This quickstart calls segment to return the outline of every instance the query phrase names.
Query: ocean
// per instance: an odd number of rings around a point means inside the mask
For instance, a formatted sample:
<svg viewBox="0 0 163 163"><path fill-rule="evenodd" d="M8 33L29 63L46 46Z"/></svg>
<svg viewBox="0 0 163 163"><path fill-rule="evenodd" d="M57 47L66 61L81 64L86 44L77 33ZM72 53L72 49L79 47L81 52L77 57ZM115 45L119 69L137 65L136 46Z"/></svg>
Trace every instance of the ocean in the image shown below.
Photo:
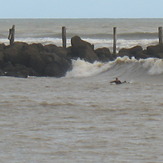
<svg viewBox="0 0 163 163"><path fill-rule="evenodd" d="M0 19L0 42L7 44L9 43L8 39L8 32L12 25L15 25L16 32L15 41L23 41L29 43L55 44L61 47L62 43L61 37L62 26L65 26L67 30L67 46L70 46L71 42L71 37L78 35L83 39L95 45L95 48L106 47L112 49L113 43L113 27L117 27L117 50L124 47L128 48L136 45L140 45L144 47L158 43L158 27L163 26L163 19Z"/></svg>
<svg viewBox="0 0 163 163"><path fill-rule="evenodd" d="M89 63L79 59L72 61L73 69L67 73L65 77L60 78L46 77L31 77L26 78L4 77L0 77L0 88L1 92L0 97L0 162L5 163L109 163L159 163L163 162L163 94L163 60L155 58L142 59L138 60L134 58L123 57L107 63L93 62L95 63ZM117 45L118 49L141 45L144 49L149 45L154 45L158 43L158 27L163 25L163 19L0 19L0 42L7 44L8 29L14 24L16 28L16 41L23 41L29 43L37 43L62 45L61 36L61 27L65 25L67 29L68 47L72 36L78 35L83 39L95 45L95 48L104 47L109 47L112 51L112 33L113 27L117 27ZM110 81L115 79L116 76L127 83L119 85L110 84Z"/></svg>

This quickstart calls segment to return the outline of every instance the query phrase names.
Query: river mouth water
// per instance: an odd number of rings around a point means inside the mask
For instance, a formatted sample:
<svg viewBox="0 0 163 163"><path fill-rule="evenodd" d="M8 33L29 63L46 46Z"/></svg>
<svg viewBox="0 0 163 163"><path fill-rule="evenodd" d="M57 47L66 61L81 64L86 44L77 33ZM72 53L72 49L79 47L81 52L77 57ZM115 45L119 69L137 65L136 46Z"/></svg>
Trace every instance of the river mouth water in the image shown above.
<svg viewBox="0 0 163 163"><path fill-rule="evenodd" d="M56 79L57 78L43 78L31 77L24 79L8 77L1 77L0 87L1 91L0 100L0 130L1 134L0 141L1 150L0 157L2 163L16 163L20 162L29 163L46 162L50 163L55 162L59 163L78 162L117 162L121 163L132 162L161 162L163 159L162 145L163 139L162 137L163 131L162 119L163 120L162 84L157 84L138 82L129 83L121 85L113 85L109 83L112 77L101 78L101 75L90 77L75 77L77 78L68 77Z"/></svg>

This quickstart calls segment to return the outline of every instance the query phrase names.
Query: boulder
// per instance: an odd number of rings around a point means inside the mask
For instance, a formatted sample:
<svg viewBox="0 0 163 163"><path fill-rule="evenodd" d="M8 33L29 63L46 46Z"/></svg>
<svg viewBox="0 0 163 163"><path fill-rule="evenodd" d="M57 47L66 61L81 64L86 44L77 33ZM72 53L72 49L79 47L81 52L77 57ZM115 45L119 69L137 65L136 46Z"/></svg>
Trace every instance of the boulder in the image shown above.
<svg viewBox="0 0 163 163"><path fill-rule="evenodd" d="M24 58L25 63L23 63L25 66L30 67L35 70L35 71L41 75L42 75L42 73L46 65L44 58L43 60L42 52L44 52L44 48L42 44L30 44L32 45L28 45L24 51L22 55Z"/></svg>
<svg viewBox="0 0 163 163"><path fill-rule="evenodd" d="M8 76L18 77L27 78L29 76L38 76L38 75L34 70L23 65L18 64L14 65L13 64L9 62L9 63L6 64L3 69L3 75Z"/></svg>
<svg viewBox="0 0 163 163"><path fill-rule="evenodd" d="M5 48L6 47L5 44L0 44L0 51L3 51Z"/></svg>
<svg viewBox="0 0 163 163"><path fill-rule="evenodd" d="M71 69L72 67L71 61L67 56L67 50L64 49L60 47L58 47L54 45L48 45L44 46L41 44L36 44L36 43L28 45L28 44L20 42L16 42L11 46L7 46L2 49L2 52L0 49L0 67L2 71L6 72L5 75L14 76L25 76L29 75L44 76L49 76L60 77L65 75L67 71Z"/></svg>
<svg viewBox="0 0 163 163"><path fill-rule="evenodd" d="M21 64L23 62L24 58L23 55L22 57L25 47L29 46L28 45L27 43L20 42L16 42L11 46L6 46L6 48L4 50L4 58L5 62L10 62L14 64ZM26 60L25 61L26 63Z"/></svg>
<svg viewBox="0 0 163 163"><path fill-rule="evenodd" d="M162 45L158 44L159 45L152 46L148 46L147 49L147 55L150 55L148 56L153 57L162 58L162 55L159 54L163 53L163 43Z"/></svg>
<svg viewBox="0 0 163 163"><path fill-rule="evenodd" d="M143 48L140 46L135 46L129 49L130 53L134 55L138 53L143 51Z"/></svg>
<svg viewBox="0 0 163 163"><path fill-rule="evenodd" d="M71 38L71 45L72 45L70 54L68 54L72 57L70 58L80 58L92 63L93 63L93 62L98 60L98 57L96 53L94 52L93 47L91 44L83 40L78 36L75 36Z"/></svg>
<svg viewBox="0 0 163 163"><path fill-rule="evenodd" d="M50 45L45 45L44 48L45 51L49 53L55 53L60 56L63 57L67 57L67 49L60 47L57 46L53 44L48 44Z"/></svg>
<svg viewBox="0 0 163 163"><path fill-rule="evenodd" d="M0 76L4 76L5 75L3 70L1 68L0 70Z"/></svg>
<svg viewBox="0 0 163 163"><path fill-rule="evenodd" d="M0 51L0 68L2 68L5 62L4 61L4 55L3 51Z"/></svg>
<svg viewBox="0 0 163 163"><path fill-rule="evenodd" d="M115 58L114 57L111 53L109 49L104 47L105 48L99 48L95 50L95 52L97 55L99 59L99 61L106 62L111 61Z"/></svg>
<svg viewBox="0 0 163 163"><path fill-rule="evenodd" d="M126 48L120 49L119 54L118 52L118 56L123 57L124 56L128 56L129 58L134 57L137 59L144 58L142 59L147 58L147 55L143 53L143 48L140 46L135 46L131 48L126 49L128 48Z"/></svg>
<svg viewBox="0 0 163 163"><path fill-rule="evenodd" d="M42 44L33 44L29 45L26 43L20 42L16 42L11 46L7 46L4 51L4 59L6 63L10 62L13 66L16 65L20 65L33 69L37 74L42 75L42 73L45 67L45 63L41 55L41 52L44 51L44 48ZM16 71L18 70L14 69L12 69Z"/></svg>
<svg viewBox="0 0 163 163"><path fill-rule="evenodd" d="M72 69L72 64L70 59L56 54L57 53L46 53L42 54L44 55L44 61L46 62L46 66L44 71L44 75L47 76L53 76L58 77L65 76L65 75L67 71Z"/></svg>
<svg viewBox="0 0 163 163"><path fill-rule="evenodd" d="M161 53L159 53L157 54L158 58L163 59L163 52Z"/></svg>

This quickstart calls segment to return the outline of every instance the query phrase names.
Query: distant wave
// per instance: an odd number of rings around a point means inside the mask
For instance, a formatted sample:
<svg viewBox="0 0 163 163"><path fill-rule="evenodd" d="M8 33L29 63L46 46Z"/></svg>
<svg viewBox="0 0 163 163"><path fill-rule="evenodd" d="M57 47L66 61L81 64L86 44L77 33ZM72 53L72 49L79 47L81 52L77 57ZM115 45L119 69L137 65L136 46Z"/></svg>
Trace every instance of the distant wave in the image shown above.
<svg viewBox="0 0 163 163"><path fill-rule="evenodd" d="M158 33L154 33L140 32L136 32L134 33L126 33L118 34L118 37L121 38L129 39L133 40L138 39L154 39L158 37Z"/></svg>
<svg viewBox="0 0 163 163"><path fill-rule="evenodd" d="M135 33L118 33L117 38L117 50L118 50L122 48L129 48L138 45L142 46L144 48L150 45L153 45L158 43L157 33L147 33L137 32ZM20 41L29 43L41 43L45 45L48 44L55 44L58 46L62 46L62 40L61 31L59 34L58 32L54 33L50 31L51 32L40 32L36 31L38 32L29 33L17 32L16 34L15 41ZM80 33L67 32L67 46L71 46L71 37L73 37L75 35L79 35L81 38L82 39L91 43L92 44L94 44L95 48L106 47L110 48L110 50L112 50L113 42L113 38L112 34L102 33L103 32L99 33L95 34L96 33L84 33L80 31ZM7 44L9 44L9 40L7 38L7 34L1 34L0 37L0 42Z"/></svg>
<svg viewBox="0 0 163 163"><path fill-rule="evenodd" d="M158 37L158 33L145 33L138 32L134 33L121 33L117 34L117 37L120 39L128 39L132 40L141 39L154 39ZM90 39L88 38L93 39L111 39L113 38L113 34L101 33L93 34L77 33L67 33L67 38L70 38L76 35L79 35L81 38ZM57 33L59 34L44 34L36 36L34 37L44 37L57 38L61 38L61 33Z"/></svg>
<svg viewBox="0 0 163 163"><path fill-rule="evenodd" d="M117 41L117 51L122 48L130 48L134 46L139 45L145 48L150 45L154 45L158 43L158 39L137 39L133 40L121 39L119 38ZM34 43L40 43L44 45L50 44L54 44L58 46L62 46L62 40L61 38L45 37L44 38L38 37L35 38L31 37L24 37L20 38L16 37L14 41L25 42L29 44ZM107 47L112 51L113 44L113 40L111 39L105 38L107 39L103 39L87 38L83 38L82 36L82 39L86 41L92 43L90 44L94 44L95 48L95 49L103 47ZM0 38L0 42L3 43L5 43L7 45L9 44L9 40L6 38ZM71 39L69 38L67 38L67 46L71 46Z"/></svg>
<svg viewBox="0 0 163 163"><path fill-rule="evenodd" d="M136 32L134 33L117 33L117 38L122 39L134 40L141 39L154 39L158 38L158 33L149 33L145 32L147 33L141 32ZM84 35L86 34L81 35L85 38L89 38L100 39L111 39L113 38L113 34L101 33L97 33L99 34L90 34Z"/></svg>
<svg viewBox="0 0 163 163"><path fill-rule="evenodd" d="M133 33L117 33L117 38L122 39L134 40L141 39L154 39L158 38L158 33L152 33L137 32ZM67 38L69 39L74 36L77 35L84 39L113 39L113 34L111 33L90 33L88 34L83 32L81 33L73 33L67 32ZM30 39L39 38L62 38L62 34L60 33L54 33L50 32L48 33L44 32L42 33L36 32L38 33L18 33L16 34L16 38L32 38ZM7 34L0 34L0 38L6 38L7 36Z"/></svg>
<svg viewBox="0 0 163 163"><path fill-rule="evenodd" d="M4 38L8 36L4 34L0 34L0 38Z"/></svg>

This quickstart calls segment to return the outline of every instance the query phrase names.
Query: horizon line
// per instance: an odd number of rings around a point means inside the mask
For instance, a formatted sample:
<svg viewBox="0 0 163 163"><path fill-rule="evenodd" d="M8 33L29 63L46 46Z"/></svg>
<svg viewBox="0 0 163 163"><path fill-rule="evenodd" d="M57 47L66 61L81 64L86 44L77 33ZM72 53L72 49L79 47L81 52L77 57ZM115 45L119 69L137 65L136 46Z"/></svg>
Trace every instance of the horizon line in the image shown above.
<svg viewBox="0 0 163 163"><path fill-rule="evenodd" d="M78 17L80 18L74 17L64 17L58 18L60 17L53 17L55 18L51 17L19 17L21 18L15 17L8 17L4 18L0 18L1 19L163 19L163 17L132 17L134 18L130 17L107 17L109 18L103 17L98 18L100 17L95 18L97 17Z"/></svg>

